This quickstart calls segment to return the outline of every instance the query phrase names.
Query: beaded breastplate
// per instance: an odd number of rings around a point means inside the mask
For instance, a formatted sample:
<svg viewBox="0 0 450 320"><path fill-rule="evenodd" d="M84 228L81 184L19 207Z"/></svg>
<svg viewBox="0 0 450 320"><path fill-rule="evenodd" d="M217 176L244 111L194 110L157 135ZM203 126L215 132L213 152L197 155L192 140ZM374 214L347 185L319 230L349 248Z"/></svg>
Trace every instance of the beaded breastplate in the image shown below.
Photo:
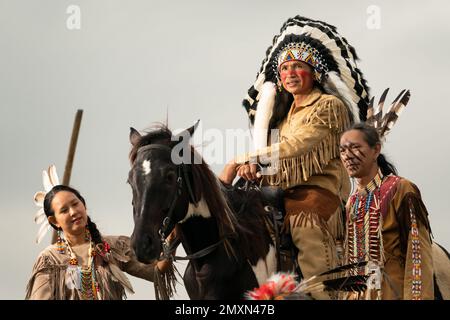
<svg viewBox="0 0 450 320"><path fill-rule="evenodd" d="M384 263L382 232L383 219L386 217L388 206L395 192L395 187L400 178L392 175L384 177L380 171L374 178L364 189L353 194L349 201L347 220L348 233L347 234L347 257L348 263L353 263L363 261L375 261L379 263Z"/></svg>

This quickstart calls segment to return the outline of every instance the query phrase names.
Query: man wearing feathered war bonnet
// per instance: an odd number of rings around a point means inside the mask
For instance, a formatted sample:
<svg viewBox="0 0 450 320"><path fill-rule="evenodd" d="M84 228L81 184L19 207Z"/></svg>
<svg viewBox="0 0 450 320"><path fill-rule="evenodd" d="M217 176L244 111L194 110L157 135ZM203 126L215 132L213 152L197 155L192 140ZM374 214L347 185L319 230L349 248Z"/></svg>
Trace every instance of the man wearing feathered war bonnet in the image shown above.
<svg viewBox="0 0 450 320"><path fill-rule="evenodd" d="M303 277L307 278L332 268L340 263L340 249L344 234L342 218L343 205L350 194L350 181L339 158L339 137L353 122L365 119L368 100L368 89L360 71L356 66L356 53L346 40L337 33L336 28L323 22L298 16L288 20L274 39L255 82L244 101L244 106L254 127L255 151L239 156L226 166L221 180L229 183L236 173L248 180L257 180L257 166L268 159L275 159L270 164L275 170L269 175L262 175L262 184L278 186L284 189L284 202L286 214L283 231L289 232L298 251L297 260ZM279 129L279 140L267 146L271 129ZM334 298L330 293L322 292L314 295L317 300Z"/></svg>

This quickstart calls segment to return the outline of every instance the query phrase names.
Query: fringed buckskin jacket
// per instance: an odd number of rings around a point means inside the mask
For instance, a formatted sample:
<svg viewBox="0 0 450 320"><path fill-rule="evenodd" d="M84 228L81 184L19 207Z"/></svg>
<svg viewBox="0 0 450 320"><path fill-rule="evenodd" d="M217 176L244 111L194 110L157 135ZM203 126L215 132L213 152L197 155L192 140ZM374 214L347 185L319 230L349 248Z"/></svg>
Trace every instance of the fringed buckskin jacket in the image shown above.
<svg viewBox="0 0 450 320"><path fill-rule="evenodd" d="M326 221L333 215L341 204L346 202L350 193L350 180L339 158L339 143L341 134L350 126L349 111L340 99L332 95L324 94L319 88L314 88L307 98L298 106L292 106L287 116L279 126L279 142L258 150L240 156L235 159L236 163L241 164L263 157L271 157L274 152L278 156L277 171L273 176L263 176L263 183L279 186L286 190L285 210L288 216L295 216L296 221L293 225L312 220L317 220L317 214ZM344 229L340 227L339 233L343 233ZM320 226L324 221L316 221Z"/></svg>
<svg viewBox="0 0 450 320"><path fill-rule="evenodd" d="M155 263L149 264L144 264L139 262L130 246L130 241L129 237L123 236L104 236L103 240L109 244L111 253L103 257L98 254L96 256L96 278L99 285L102 300L119 300L126 298L125 289L129 292L133 293L132 287L122 270L134 276L154 282ZM54 244L49 246L41 252L37 259L33 268L31 277L27 286L26 299L41 300L82 300L82 295L76 288L70 289L65 284L65 277L70 258L68 253L60 254L57 250L57 246ZM87 252L88 246L81 245L83 250ZM74 252L78 255L76 247L73 247Z"/></svg>
<svg viewBox="0 0 450 320"><path fill-rule="evenodd" d="M335 96L322 93L320 89L314 88L307 98L298 106L292 106L287 116L279 126L279 142L258 150L239 156L235 159L236 163L241 164L263 157L271 157L272 153L278 153L278 172L271 176L263 176L270 185L276 185L286 189L301 185L312 185L324 188L336 195L342 195L342 199L346 200L350 192L350 185L348 176L339 158L339 146L340 136L350 125L349 111L343 103Z"/></svg>
<svg viewBox="0 0 450 320"><path fill-rule="evenodd" d="M348 299L375 299L392 300L403 299L407 300L416 299L434 299L433 269L431 232L426 207L422 201L419 189L412 183L406 179L393 175L383 177L381 172L363 189L357 190L349 199L347 206L347 231L345 247L347 263L372 260L381 266L381 291L374 290L370 293L349 295ZM368 270L359 270L359 273L364 273Z"/></svg>

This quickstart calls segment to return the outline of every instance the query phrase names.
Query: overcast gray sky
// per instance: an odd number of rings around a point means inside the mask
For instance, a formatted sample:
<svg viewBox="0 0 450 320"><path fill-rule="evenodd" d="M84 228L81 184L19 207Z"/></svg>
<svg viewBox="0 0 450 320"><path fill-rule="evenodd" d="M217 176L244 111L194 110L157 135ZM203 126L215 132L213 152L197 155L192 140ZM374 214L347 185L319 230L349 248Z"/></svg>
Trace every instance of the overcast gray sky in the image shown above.
<svg viewBox="0 0 450 320"><path fill-rule="evenodd" d="M203 129L246 129L249 124L241 102L256 75L267 48L285 20L298 14L332 23L355 48L361 59L359 65L370 85L372 94L378 97L386 87L390 87L389 103L402 88L410 88L412 96L409 105L388 138L385 151L402 175L417 183L428 210L436 241L450 249L450 199L445 188L450 179L448 119L450 114L446 76L450 73L448 57L450 28L450 6L447 1L299 1L156 1L150 0L132 1L104 0L88 1L70 0L0 0L0 206L1 272L0 299L23 299L28 278L37 255L50 241L48 235L39 246L34 243L37 227L32 220L36 209L31 197L42 188L41 171L53 162L62 178L75 111L80 108L84 113L71 182L86 197L89 213L104 234L131 234L133 226L130 189L126 182L128 170L129 126L142 130L155 121L164 121L167 107L169 111L169 125L173 128L188 127L201 118ZM154 299L152 283L132 278L136 293L129 299ZM67 29L67 7L77 5L81 11L80 30ZM366 11L372 4L380 13L379 30L369 23L376 13ZM179 286L179 298L186 297L184 288ZM214 163L213 168L217 173L223 165ZM185 265L177 264L182 271Z"/></svg>

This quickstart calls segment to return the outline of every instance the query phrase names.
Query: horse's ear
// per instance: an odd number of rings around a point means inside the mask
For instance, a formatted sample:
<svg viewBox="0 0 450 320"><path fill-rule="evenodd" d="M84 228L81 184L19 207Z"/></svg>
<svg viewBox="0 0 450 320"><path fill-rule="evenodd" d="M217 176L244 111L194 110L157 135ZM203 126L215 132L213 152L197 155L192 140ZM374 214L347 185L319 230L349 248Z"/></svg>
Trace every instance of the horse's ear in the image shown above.
<svg viewBox="0 0 450 320"><path fill-rule="evenodd" d="M138 143L141 138L141 134L135 129L131 127L130 128L130 136L129 134L130 143L134 146Z"/></svg>
<svg viewBox="0 0 450 320"><path fill-rule="evenodd" d="M179 141L181 137L182 138L183 138L187 136L191 139L193 135L199 124L200 120L197 120L197 121L194 125L189 128L188 128L177 134L172 137L172 141Z"/></svg>
<svg viewBox="0 0 450 320"><path fill-rule="evenodd" d="M194 125L187 129L187 130L189 133L191 137L192 137L194 133L197 128L200 121L200 118Z"/></svg>

